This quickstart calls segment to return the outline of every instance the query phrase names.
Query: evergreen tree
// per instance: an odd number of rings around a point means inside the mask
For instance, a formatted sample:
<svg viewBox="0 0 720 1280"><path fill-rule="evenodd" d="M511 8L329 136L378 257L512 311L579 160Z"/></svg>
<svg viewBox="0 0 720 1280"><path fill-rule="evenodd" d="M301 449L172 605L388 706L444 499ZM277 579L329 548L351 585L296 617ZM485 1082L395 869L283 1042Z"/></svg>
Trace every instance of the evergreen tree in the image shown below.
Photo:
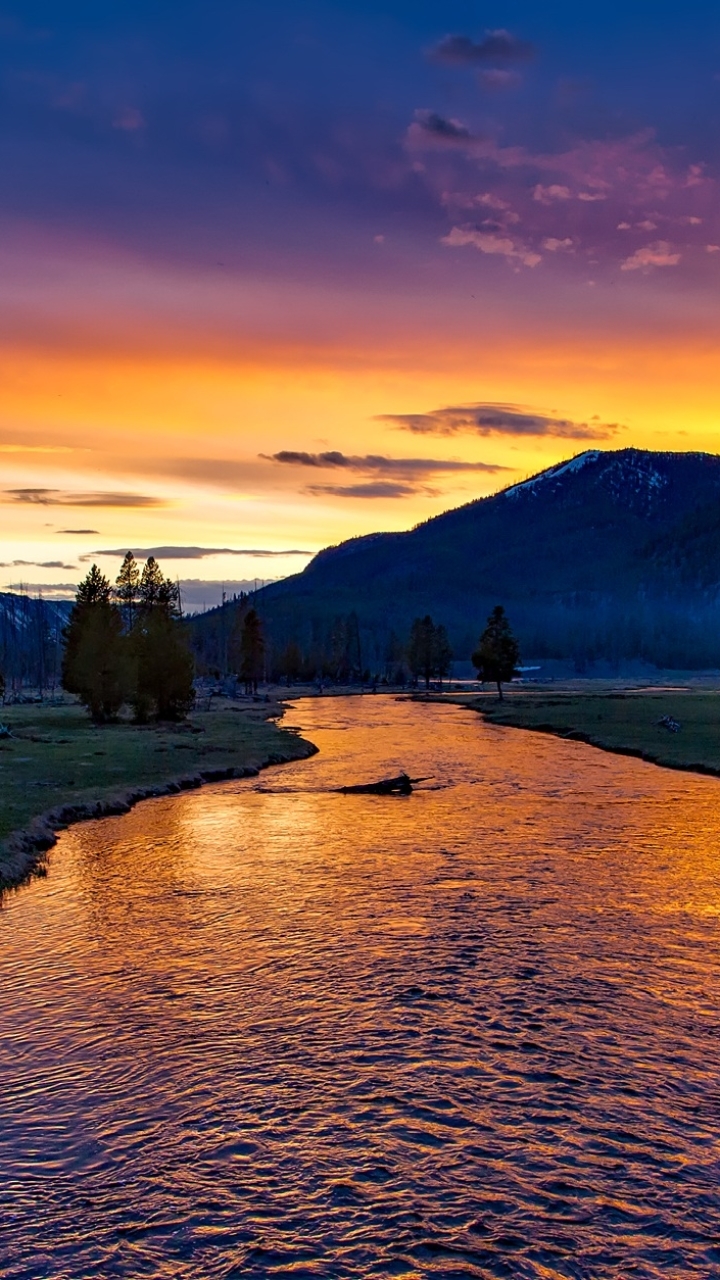
<svg viewBox="0 0 720 1280"><path fill-rule="evenodd" d="M125 556L115 584L115 596L120 606L126 631L131 632L139 597L140 573L132 551L128 551Z"/></svg>
<svg viewBox="0 0 720 1280"><path fill-rule="evenodd" d="M435 654L434 659L435 673L439 678L441 685L443 679L449 675L452 666L453 652L445 626L440 624L435 628L434 647Z"/></svg>
<svg viewBox="0 0 720 1280"><path fill-rule="evenodd" d="M94 564L87 576L79 585L74 606L65 633L65 647L62 665L62 685L68 692L75 693L90 712L93 720L98 723L115 718L128 693L128 668L126 640L122 633L122 620L118 609L112 602L110 584Z"/></svg>
<svg viewBox="0 0 720 1280"><path fill-rule="evenodd" d="M282 652L278 666L280 674L285 676L288 687L300 679L303 666L303 656L300 648L296 640L290 640Z"/></svg>
<svg viewBox="0 0 720 1280"><path fill-rule="evenodd" d="M136 720L143 722L152 716L162 720L179 720L185 717L193 704L195 696L193 682L194 666L192 656L179 620L178 589L172 581L164 576L154 557L148 557L140 579L136 617L130 639L130 645L133 662L133 704Z"/></svg>
<svg viewBox="0 0 720 1280"><path fill-rule="evenodd" d="M415 680L421 677L425 679L425 688L429 689L429 683L436 670L436 629L430 614L422 618L416 618L412 624L407 653L409 668Z"/></svg>
<svg viewBox="0 0 720 1280"><path fill-rule="evenodd" d="M245 682L245 693L257 693L258 681L262 678L264 667L265 645L262 623L255 609L251 608L246 615L244 621L241 642L241 656L240 675Z"/></svg>
<svg viewBox="0 0 720 1280"><path fill-rule="evenodd" d="M480 638L478 648L472 655L471 661L478 671L479 678L483 681L494 681L497 685L499 700L503 700L502 684L511 680L517 673L516 669L520 659L518 643L512 632L503 607L498 605L493 610L487 621L487 625Z"/></svg>
<svg viewBox="0 0 720 1280"><path fill-rule="evenodd" d="M174 617L179 614L179 593L177 585L164 575L154 557L150 556L144 565L139 586L139 605L141 612L158 608L167 612L169 616Z"/></svg>

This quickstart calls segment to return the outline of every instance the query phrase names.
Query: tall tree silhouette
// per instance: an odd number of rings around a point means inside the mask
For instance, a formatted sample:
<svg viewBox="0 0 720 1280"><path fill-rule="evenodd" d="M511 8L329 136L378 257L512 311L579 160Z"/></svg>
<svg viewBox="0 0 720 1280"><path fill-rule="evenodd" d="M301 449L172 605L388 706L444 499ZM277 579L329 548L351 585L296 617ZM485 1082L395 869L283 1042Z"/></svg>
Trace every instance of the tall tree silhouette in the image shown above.
<svg viewBox="0 0 720 1280"><path fill-rule="evenodd" d="M258 681L262 678L264 667L265 643L261 619L253 607L247 613L244 619L241 641L241 664L239 673L244 682L246 693L257 693Z"/></svg>
<svg viewBox="0 0 720 1280"><path fill-rule="evenodd" d="M125 556L115 584L115 596L120 606L125 627L128 633L132 628L139 597L140 572L132 551L128 551Z"/></svg>
<svg viewBox="0 0 720 1280"><path fill-rule="evenodd" d="M432 676L438 676L441 680L449 674L453 655L445 626L435 625L430 615L426 615L422 618L417 618L413 621L407 650L408 664L415 679L423 678L427 690Z"/></svg>
<svg viewBox="0 0 720 1280"><path fill-rule="evenodd" d="M136 719L142 723L152 716L163 721L183 719L194 703L193 659L179 621L179 595L177 586L163 574L154 557L149 557L140 576L137 613L131 636L131 649L134 666L133 705Z"/></svg>
<svg viewBox="0 0 720 1280"><path fill-rule="evenodd" d="M65 633L65 647L62 665L62 684L65 689L76 694L89 711L94 721L98 723L115 718L128 693L129 677L127 644L123 632L122 620L118 607L113 603L110 583L94 564L86 577L79 585L74 606Z"/></svg>
<svg viewBox="0 0 720 1280"><path fill-rule="evenodd" d="M497 604L488 618L486 627L480 638L478 648L472 655L471 660L478 671L479 678L483 681L491 681L497 684L499 700L503 700L502 683L513 680L520 657L518 643L513 634L503 607Z"/></svg>

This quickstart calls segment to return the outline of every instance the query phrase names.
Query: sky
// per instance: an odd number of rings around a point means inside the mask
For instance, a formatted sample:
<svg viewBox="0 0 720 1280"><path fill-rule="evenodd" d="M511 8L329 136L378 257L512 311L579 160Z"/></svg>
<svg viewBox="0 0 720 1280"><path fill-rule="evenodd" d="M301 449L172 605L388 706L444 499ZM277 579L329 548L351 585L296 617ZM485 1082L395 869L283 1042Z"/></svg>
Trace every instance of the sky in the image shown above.
<svg viewBox="0 0 720 1280"><path fill-rule="evenodd" d="M720 418L720 10L716 4L614 3L314 2L32 3L0 2L0 586L68 593L94 560L113 578L124 549L157 554L167 572L193 582L196 599L299 571L318 549L356 535L407 528L444 510L496 491L586 448L718 449Z"/></svg>

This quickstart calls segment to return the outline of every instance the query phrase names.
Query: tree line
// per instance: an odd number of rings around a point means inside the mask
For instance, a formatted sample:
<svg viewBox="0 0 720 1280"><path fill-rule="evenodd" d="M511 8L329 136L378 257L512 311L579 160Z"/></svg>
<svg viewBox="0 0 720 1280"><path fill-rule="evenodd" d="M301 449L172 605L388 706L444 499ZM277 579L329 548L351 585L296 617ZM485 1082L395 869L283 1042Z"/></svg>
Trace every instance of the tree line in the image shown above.
<svg viewBox="0 0 720 1280"><path fill-rule="evenodd" d="M428 689L432 680L444 681L451 672L454 655L445 625L435 623L429 614L416 618L405 641L392 630L383 645L370 652L367 634L363 641L357 612L337 616L323 630L314 625L304 645L296 636L303 628L297 624L296 635L278 646L265 636L263 625L247 596L240 596L231 603L189 622L199 675L217 678L239 675L249 692L249 680L254 688L259 677L274 683L384 683L398 685L423 683ZM495 607L472 659L482 679L503 683L512 678L519 660L519 650L502 607Z"/></svg>
<svg viewBox="0 0 720 1280"><path fill-rule="evenodd" d="M179 586L164 574L154 557L150 556L141 570L131 551L127 553L113 586L94 564L80 585L64 636L65 645L62 663L62 687L77 696L97 723L115 720L123 705L131 706L136 723L158 720L179 720L185 717L195 701L195 662L190 643L191 634L183 622ZM234 674L244 681L245 693L255 693L265 674L265 643L261 620L253 608L237 609L226 649Z"/></svg>
<svg viewBox="0 0 720 1280"><path fill-rule="evenodd" d="M131 708L136 722L184 719L195 700L195 674L220 676L220 667L208 666L208 659L221 657L223 672L243 682L246 694L256 694L261 681L356 683L420 684L449 677L454 656L445 626L434 622L429 613L414 620L405 643L391 632L384 651L384 670L372 672L364 656L358 614L338 615L327 632L304 652L294 638L277 651L267 642L262 621L249 596L235 599L228 614L224 608L202 618L203 625L215 615L216 627L198 626L198 619L183 620L179 586L166 576L152 555L141 568L128 551L113 585L94 564L80 585L63 636L62 685L85 705L95 723L114 721L124 705ZM520 653L502 606L496 606L471 658L481 680L493 680L502 699L502 685L515 675Z"/></svg>

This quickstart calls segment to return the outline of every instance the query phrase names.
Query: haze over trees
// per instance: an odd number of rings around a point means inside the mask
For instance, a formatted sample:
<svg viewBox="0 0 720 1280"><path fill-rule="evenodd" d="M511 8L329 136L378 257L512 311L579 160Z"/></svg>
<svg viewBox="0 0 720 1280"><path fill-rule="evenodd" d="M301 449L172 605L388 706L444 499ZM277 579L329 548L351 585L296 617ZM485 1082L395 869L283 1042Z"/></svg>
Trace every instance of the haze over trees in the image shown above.
<svg viewBox="0 0 720 1280"><path fill-rule="evenodd" d="M513 634L503 606L497 604L488 618L486 627L480 638L477 650L472 655L472 663L476 667L480 681L491 681L497 685L499 700L503 700L503 683L511 681L517 673L517 668L520 658L518 642Z"/></svg>

